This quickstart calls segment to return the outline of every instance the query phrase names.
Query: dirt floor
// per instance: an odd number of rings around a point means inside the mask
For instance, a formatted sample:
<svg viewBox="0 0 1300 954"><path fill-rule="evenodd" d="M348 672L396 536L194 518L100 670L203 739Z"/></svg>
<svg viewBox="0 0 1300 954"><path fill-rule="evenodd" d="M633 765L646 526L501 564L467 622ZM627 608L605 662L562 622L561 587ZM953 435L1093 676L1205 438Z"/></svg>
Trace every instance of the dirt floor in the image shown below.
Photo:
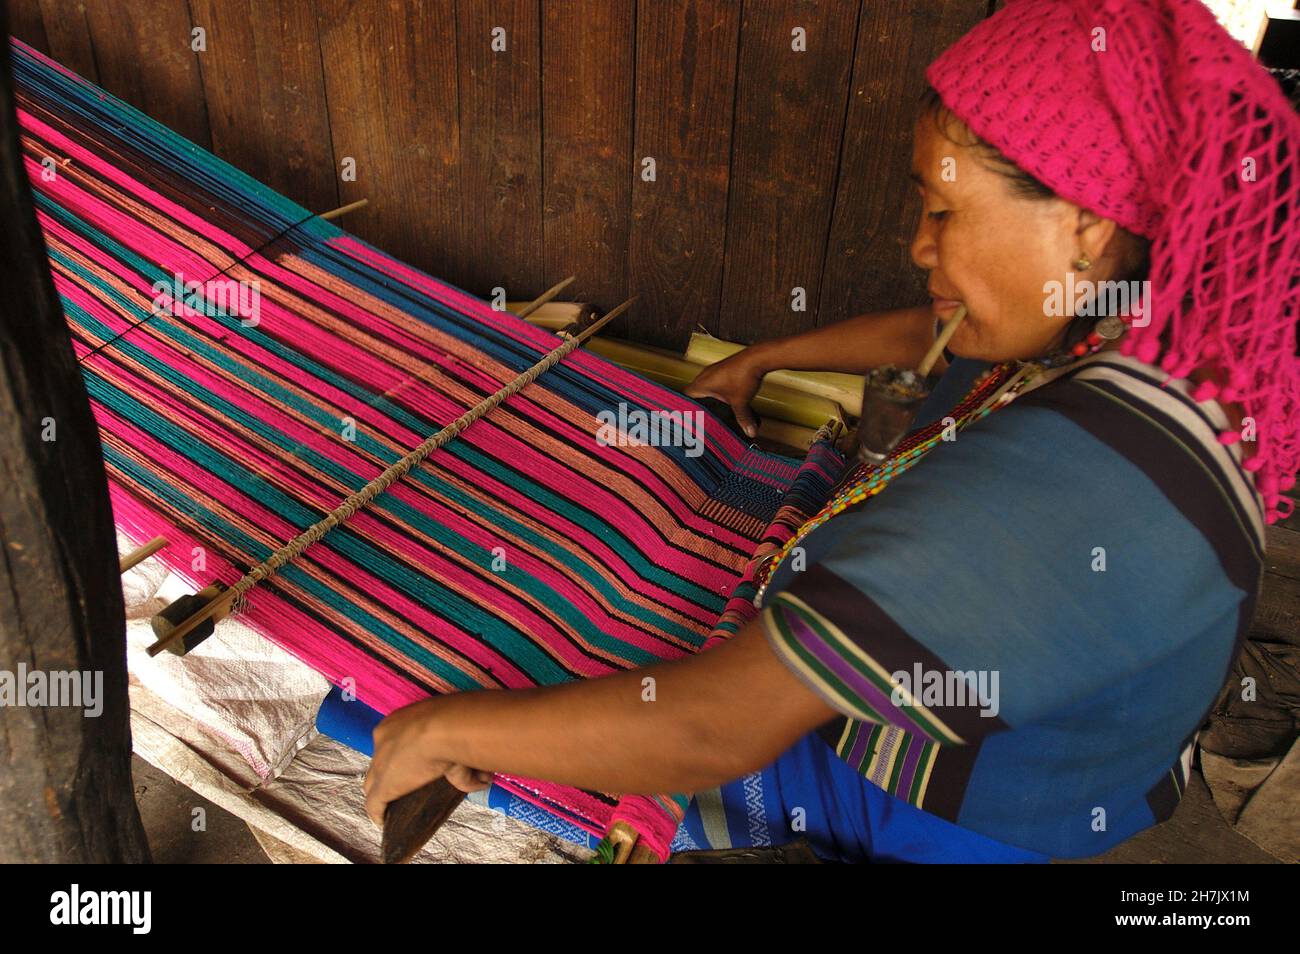
<svg viewBox="0 0 1300 954"><path fill-rule="evenodd" d="M269 859L244 821L203 798L137 756L132 757L132 771L136 798L155 864L271 864Z"/></svg>

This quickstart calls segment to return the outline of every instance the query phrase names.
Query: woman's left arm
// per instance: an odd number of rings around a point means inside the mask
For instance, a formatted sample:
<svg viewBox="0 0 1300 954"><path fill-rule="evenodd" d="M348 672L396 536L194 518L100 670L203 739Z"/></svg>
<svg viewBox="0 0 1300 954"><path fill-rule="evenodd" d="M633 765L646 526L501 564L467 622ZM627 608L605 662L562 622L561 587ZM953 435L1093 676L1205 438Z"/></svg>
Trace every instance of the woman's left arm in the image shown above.
<svg viewBox="0 0 1300 954"><path fill-rule="evenodd" d="M838 715L774 654L755 619L729 641L705 653L605 677L528 690L467 692L428 699L395 712L374 729L375 753L365 784L367 813L379 824L388 803L443 774L460 787L474 787L462 766L536 778L593 790L627 793L690 792L724 783L772 762L801 736Z"/></svg>

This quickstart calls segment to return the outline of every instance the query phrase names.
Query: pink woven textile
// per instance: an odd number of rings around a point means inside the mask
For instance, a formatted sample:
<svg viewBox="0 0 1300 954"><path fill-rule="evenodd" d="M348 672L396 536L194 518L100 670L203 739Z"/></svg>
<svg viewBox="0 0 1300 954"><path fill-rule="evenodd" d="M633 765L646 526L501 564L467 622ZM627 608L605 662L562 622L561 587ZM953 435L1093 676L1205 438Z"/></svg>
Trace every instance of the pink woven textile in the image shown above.
<svg viewBox="0 0 1300 954"><path fill-rule="evenodd" d="M1300 312L1300 157L1300 121L1276 83L1196 0L1010 0L1002 10L970 31L932 63L926 75L946 106L978 135L1063 197L1152 240L1150 323L1127 336L1123 349L1181 379L1212 360L1222 372L1195 392L1199 400L1238 401L1256 426L1256 447L1243 466L1254 472L1269 524L1290 514L1293 503L1279 492L1292 488L1300 461L1300 362L1296 356L1296 327ZM1227 444L1243 437L1235 431L1220 435Z"/></svg>

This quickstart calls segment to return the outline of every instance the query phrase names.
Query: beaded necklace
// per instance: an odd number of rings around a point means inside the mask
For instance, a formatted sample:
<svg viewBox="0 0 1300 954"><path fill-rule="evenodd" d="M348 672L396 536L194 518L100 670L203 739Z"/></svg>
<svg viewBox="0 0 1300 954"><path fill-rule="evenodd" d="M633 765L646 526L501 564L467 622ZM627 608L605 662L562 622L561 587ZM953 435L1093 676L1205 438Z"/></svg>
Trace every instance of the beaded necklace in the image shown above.
<svg viewBox="0 0 1300 954"><path fill-rule="evenodd" d="M808 535L836 516L882 492L895 478L912 467L944 439L950 427L952 435L1008 404L1045 371L1062 367L1097 352L1109 342L1123 334L1127 321L1110 317L1101 319L1084 340L1069 348L1032 362L1014 360L1000 363L984 372L961 401L947 415L954 423L945 425L943 418L907 435L884 461L859 463L842 478L824 507L802 525L781 548L768 557L756 572L754 606L760 607L768 585L777 568Z"/></svg>

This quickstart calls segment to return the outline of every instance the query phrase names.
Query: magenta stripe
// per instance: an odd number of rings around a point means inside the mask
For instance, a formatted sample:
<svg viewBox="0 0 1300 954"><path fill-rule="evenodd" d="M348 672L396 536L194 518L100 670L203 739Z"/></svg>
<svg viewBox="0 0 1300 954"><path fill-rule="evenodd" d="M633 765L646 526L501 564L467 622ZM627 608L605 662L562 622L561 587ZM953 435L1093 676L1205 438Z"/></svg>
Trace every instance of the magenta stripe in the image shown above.
<svg viewBox="0 0 1300 954"><path fill-rule="evenodd" d="M907 714L905 709L895 706L891 700L891 693L884 693L874 683L860 673L838 652L807 624L800 613L787 607L777 605L772 608L781 614L793 637L808 653L819 661L837 678L844 683L851 696L864 702L892 724L897 725L909 732L927 737L925 731Z"/></svg>
<svg viewBox="0 0 1300 954"><path fill-rule="evenodd" d="M299 563L306 570L311 563L325 569L359 593L368 594L377 606L390 608L397 617L407 620L416 631L435 632L458 648L458 656L470 660L484 672L490 671L504 682L518 686L533 685L512 663L486 644L429 611L367 572L364 568L341 557L325 543L313 547ZM166 468L202 493L203 498L216 502L239 517L229 517L251 536L260 538L272 547L296 534L297 529L255 498L239 493L222 481L211 478L185 458L102 407L96 407L97 417L104 431L115 436L139 458ZM224 582L234 582L242 573L235 572L231 578L218 577ZM279 579L266 584L273 587L284 585ZM355 520L368 516L361 513Z"/></svg>
<svg viewBox="0 0 1300 954"><path fill-rule="evenodd" d="M34 133L52 146L56 146L79 164L94 173L96 177L109 181L143 205L154 209L177 222L188 231L204 236L236 259L252 250L235 236L220 229L211 222L200 218L108 162L25 110L18 109L19 124L28 133ZM43 181L40 175L41 166L37 162L35 175L28 169L30 181L46 194L62 197L64 188L85 195L80 189L73 189L68 175L58 175L53 182ZM80 216L84 218L80 204L68 206L77 209ZM206 278L210 272L196 272ZM110 230L111 235L120 240L120 236ZM154 254L144 256L153 259Z"/></svg>

